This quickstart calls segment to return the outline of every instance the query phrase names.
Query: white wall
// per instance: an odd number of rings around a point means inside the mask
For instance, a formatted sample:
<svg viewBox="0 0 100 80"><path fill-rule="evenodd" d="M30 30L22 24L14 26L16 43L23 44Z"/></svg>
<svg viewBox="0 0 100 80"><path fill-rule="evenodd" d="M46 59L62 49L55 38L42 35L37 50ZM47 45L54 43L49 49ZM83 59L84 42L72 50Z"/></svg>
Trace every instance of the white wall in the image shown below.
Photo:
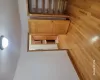
<svg viewBox="0 0 100 80"><path fill-rule="evenodd" d="M0 0L0 36L3 35L9 39L9 45L6 49L2 51L0 49L0 80L13 80L13 78L15 71L17 63L20 53L20 48L21 36L21 32L20 21L18 9L18 1L16 0Z"/></svg>
<svg viewBox="0 0 100 80"><path fill-rule="evenodd" d="M22 31L21 35L22 33L21 46L21 53L23 54L27 53L27 42L28 28L28 22L27 11L26 0L18 0L19 8L20 17L21 23L21 31L22 29L21 33Z"/></svg>
<svg viewBox="0 0 100 80"><path fill-rule="evenodd" d="M26 54L20 56L19 62L17 68L16 73L14 77L14 80L79 80L78 76L69 58L67 54L67 53L66 49L65 51L47 51L37 52Z"/></svg>

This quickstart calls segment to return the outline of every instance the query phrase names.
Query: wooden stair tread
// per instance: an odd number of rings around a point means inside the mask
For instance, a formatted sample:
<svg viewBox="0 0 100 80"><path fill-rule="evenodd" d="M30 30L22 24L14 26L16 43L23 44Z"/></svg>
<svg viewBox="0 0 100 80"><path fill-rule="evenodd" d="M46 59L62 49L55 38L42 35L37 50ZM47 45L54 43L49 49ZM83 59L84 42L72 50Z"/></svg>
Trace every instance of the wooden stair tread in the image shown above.
<svg viewBox="0 0 100 80"><path fill-rule="evenodd" d="M28 16L33 17L57 17L66 18L70 18L70 16L66 15L56 14L58 15L54 14L49 15L47 14L28 14Z"/></svg>

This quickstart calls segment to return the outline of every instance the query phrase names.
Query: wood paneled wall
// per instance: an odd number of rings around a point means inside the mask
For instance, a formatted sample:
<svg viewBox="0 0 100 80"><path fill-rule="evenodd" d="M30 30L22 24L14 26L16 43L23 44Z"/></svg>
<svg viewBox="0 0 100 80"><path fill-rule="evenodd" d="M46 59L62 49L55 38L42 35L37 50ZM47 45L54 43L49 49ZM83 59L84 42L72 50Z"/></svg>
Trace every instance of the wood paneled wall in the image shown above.
<svg viewBox="0 0 100 80"><path fill-rule="evenodd" d="M64 38L65 42L63 43L67 45L62 45L61 44L62 48L67 48L67 49L69 48L71 52L71 54L78 68L83 80L100 80L100 0L69 0L68 3L68 9L67 11L68 13L71 17L71 26L70 24L71 30L70 28L68 35L67 33L66 37L62 36L59 38ZM93 75L93 73L95 70L95 75ZM94 66L95 68L95 69L93 68ZM92 65L94 64L95 66Z"/></svg>
<svg viewBox="0 0 100 80"><path fill-rule="evenodd" d="M38 34L57 34L55 35L62 34L66 34L68 31L69 26L70 22L69 20L30 20L28 21L29 25L29 33Z"/></svg>

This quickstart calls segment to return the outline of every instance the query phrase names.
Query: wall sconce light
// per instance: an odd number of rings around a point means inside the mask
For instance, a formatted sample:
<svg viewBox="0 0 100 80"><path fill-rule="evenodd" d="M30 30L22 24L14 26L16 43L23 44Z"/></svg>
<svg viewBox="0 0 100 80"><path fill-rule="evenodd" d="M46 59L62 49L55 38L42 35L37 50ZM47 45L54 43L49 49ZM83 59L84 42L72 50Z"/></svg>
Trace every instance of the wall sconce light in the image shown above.
<svg viewBox="0 0 100 80"><path fill-rule="evenodd" d="M6 48L7 46L8 48L8 39L3 36L0 36L0 49L2 50Z"/></svg>

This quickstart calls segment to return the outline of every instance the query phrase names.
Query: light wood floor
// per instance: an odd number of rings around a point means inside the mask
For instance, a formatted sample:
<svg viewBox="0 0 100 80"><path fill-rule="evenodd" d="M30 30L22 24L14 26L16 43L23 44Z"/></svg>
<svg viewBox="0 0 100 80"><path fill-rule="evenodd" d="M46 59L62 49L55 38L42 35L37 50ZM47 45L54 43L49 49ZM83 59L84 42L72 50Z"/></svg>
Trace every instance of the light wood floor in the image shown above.
<svg viewBox="0 0 100 80"><path fill-rule="evenodd" d="M87 36L85 32L85 34L82 34L82 32L79 32L81 31L77 29L79 28L76 24L76 26L72 24L71 25L72 29L69 31L67 35L59 35L59 48L62 49L68 49L70 50L70 54L72 58L73 59L76 66L77 67L80 74L82 80L100 80L100 37L99 37L95 40L94 40L90 38L87 39L86 37L88 36L92 36L92 32L91 34L87 34ZM95 61L95 75L92 73L94 72L93 65ZM82 29L85 31L87 30ZM94 38L95 39L95 36Z"/></svg>
<svg viewBox="0 0 100 80"><path fill-rule="evenodd" d="M71 23L70 27L72 27L69 31L69 33L65 36L60 36L61 40L60 38L61 42L63 39L64 43L63 46L61 43L60 48L67 48L71 49L70 52L71 52L71 56L72 56L76 64L83 79L84 80L100 80L100 0L68 0L68 4L67 13L70 15L71 19ZM95 75L93 75L94 70L93 67L95 67ZM94 64L95 66L92 65Z"/></svg>

